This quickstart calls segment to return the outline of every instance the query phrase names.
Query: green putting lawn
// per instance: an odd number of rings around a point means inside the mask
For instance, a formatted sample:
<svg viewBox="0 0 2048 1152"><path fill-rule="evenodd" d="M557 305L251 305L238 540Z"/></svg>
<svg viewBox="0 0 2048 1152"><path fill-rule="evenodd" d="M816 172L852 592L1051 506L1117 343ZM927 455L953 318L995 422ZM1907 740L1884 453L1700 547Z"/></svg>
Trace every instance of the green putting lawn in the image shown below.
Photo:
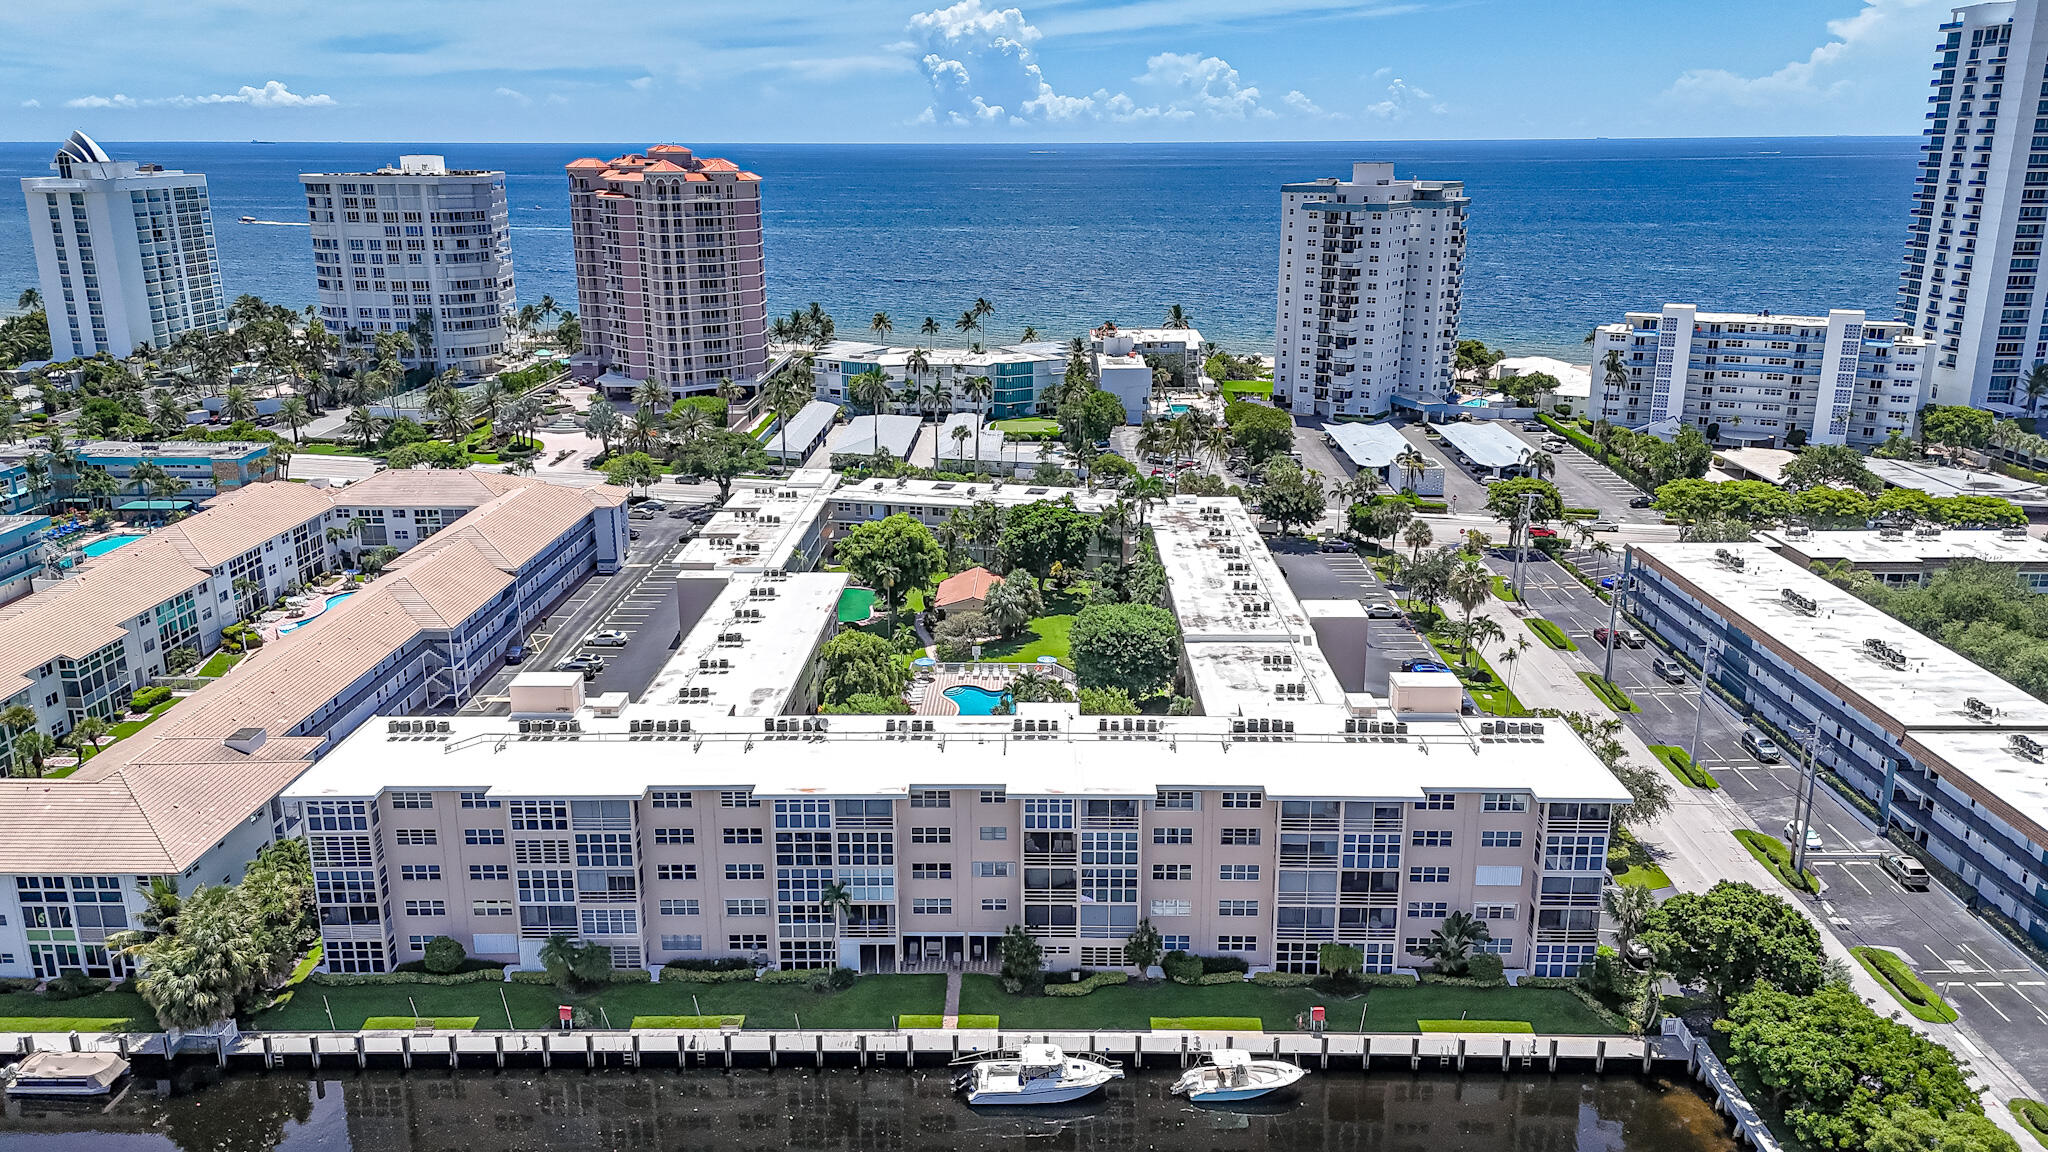
<svg viewBox="0 0 2048 1152"><path fill-rule="evenodd" d="M158 1031L153 1012L139 994L109 991L66 1000L54 1000L29 992L0 994L0 1032L66 1032L97 1033L115 1031Z"/></svg>
<svg viewBox="0 0 2048 1152"><path fill-rule="evenodd" d="M1008 419L992 421L989 426L998 431L1023 434L1057 434L1060 428L1056 420L1039 417L1017 417Z"/></svg>
<svg viewBox="0 0 2048 1152"><path fill-rule="evenodd" d="M872 614L877 597L873 590L861 587L848 587L842 593L837 606L837 620L843 624L859 623L867 620Z"/></svg>
<svg viewBox="0 0 2048 1152"><path fill-rule="evenodd" d="M413 1031L418 1025L419 1019L411 1016L381 1016L367 1018L363 1026L365 1030L384 1030ZM426 1018L436 1031L469 1031L475 1029L480 1017L471 1016Z"/></svg>

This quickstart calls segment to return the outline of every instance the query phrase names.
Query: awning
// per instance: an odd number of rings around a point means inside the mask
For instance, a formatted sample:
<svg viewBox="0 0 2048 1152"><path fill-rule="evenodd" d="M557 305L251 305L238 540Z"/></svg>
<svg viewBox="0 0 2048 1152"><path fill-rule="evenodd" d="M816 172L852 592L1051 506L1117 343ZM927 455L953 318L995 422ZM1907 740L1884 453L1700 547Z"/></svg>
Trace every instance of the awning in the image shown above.
<svg viewBox="0 0 2048 1152"><path fill-rule="evenodd" d="M187 509L194 505L194 501L179 499L165 499L163 500L134 500L118 505L116 510L125 512L134 511L169 511Z"/></svg>

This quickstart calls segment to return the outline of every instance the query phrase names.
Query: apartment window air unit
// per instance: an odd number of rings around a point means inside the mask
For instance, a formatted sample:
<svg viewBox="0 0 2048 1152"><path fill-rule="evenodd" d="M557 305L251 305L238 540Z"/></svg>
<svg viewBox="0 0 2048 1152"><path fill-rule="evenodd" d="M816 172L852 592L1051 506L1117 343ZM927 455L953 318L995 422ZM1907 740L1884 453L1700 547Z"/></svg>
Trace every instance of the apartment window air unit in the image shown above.
<svg viewBox="0 0 2048 1152"><path fill-rule="evenodd" d="M1818 615L1819 609L1818 602L1812 598L1790 588L1781 589L1781 599L1795 610L1809 616Z"/></svg>
<svg viewBox="0 0 2048 1152"><path fill-rule="evenodd" d="M1908 663L1908 658L1904 652L1881 638L1872 637L1863 641L1863 649L1866 655L1894 669L1904 669Z"/></svg>

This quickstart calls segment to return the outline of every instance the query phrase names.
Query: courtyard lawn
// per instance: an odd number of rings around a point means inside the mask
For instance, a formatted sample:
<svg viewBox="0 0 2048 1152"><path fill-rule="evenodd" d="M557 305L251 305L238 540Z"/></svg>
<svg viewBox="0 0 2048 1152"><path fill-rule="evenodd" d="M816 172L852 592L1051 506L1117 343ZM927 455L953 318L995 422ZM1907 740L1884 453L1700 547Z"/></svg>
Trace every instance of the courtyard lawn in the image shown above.
<svg viewBox="0 0 2048 1152"><path fill-rule="evenodd" d="M1220 388L1227 400L1247 396L1255 396L1269 399L1274 389L1274 380L1231 380L1220 382Z"/></svg>
<svg viewBox="0 0 2048 1152"><path fill-rule="evenodd" d="M1042 656L1052 656L1071 668L1070 634L1078 614L1086 602L1085 589L1078 585L1066 592L1045 597L1047 614L1033 619L1016 637L982 645L983 657L987 661L1026 664L1034 663Z"/></svg>
<svg viewBox="0 0 2048 1152"><path fill-rule="evenodd" d="M634 1016L630 1026L635 1029L675 1029L679 1030L712 1029L730 1027L744 1027L745 1017L741 1015L711 1016L683 1015Z"/></svg>
<svg viewBox="0 0 2048 1152"><path fill-rule="evenodd" d="M1469 988L1433 985L1370 988L1363 996L1337 997L1308 988L1276 988L1248 982L1188 987L1164 982L1103 987L1084 997L1013 996L1003 992L996 977L970 974L963 978L961 1010L1000 1015L1005 1029L1023 1031L1094 1029L1146 1030L1157 1021L1256 1017L1269 1030L1292 1030L1297 1016L1319 1004L1328 1007L1328 1027L1334 1031L1358 1032L1361 1008L1367 1031L1389 1033L1420 1032L1422 1021L1459 1020L1516 1021L1544 1034L1605 1034L1614 1028L1567 990L1535 988Z"/></svg>
<svg viewBox="0 0 2048 1152"><path fill-rule="evenodd" d="M1210 1031L1233 1032L1260 1032L1265 1030L1264 1020L1257 1017L1241 1017L1220 1016L1216 1017L1153 1017L1149 1026L1155 1031Z"/></svg>
<svg viewBox="0 0 2048 1152"><path fill-rule="evenodd" d="M199 669L195 675L205 678L216 678L222 676L243 659L241 654L227 652L223 650L215 652Z"/></svg>
<svg viewBox="0 0 2048 1152"><path fill-rule="evenodd" d="M1040 417L1017 417L1008 419L992 421L989 426L998 431L1026 435L1055 435L1061 430L1057 420Z"/></svg>
<svg viewBox="0 0 2048 1152"><path fill-rule="evenodd" d="M957 1027L962 1030L998 1030L1001 1025L1000 1017L992 1015L974 1015L962 1014L957 1019ZM904 1015L897 1020L897 1027L905 1029L938 1029L943 1027L944 1016L937 1014L923 1015Z"/></svg>
<svg viewBox="0 0 2048 1152"><path fill-rule="evenodd" d="M0 994L0 1032L67 1032L96 1033L118 1031L156 1031L157 1026L153 1012L140 995L135 993L109 991L67 1000L53 1000L31 992Z"/></svg>
<svg viewBox="0 0 2048 1152"><path fill-rule="evenodd" d="M364 1030L413 1031L418 1027L420 1018L409 1016L389 1016L385 1017L369 1017L364 1024ZM479 1018L474 1016L440 1017L425 1018L434 1030L441 1031L469 1031L476 1028Z"/></svg>
<svg viewBox="0 0 2048 1152"><path fill-rule="evenodd" d="M1466 1032L1489 1033L1533 1033L1535 1028L1527 1021L1470 1019L1450 1020L1418 1020L1419 1030L1426 1033L1449 1033Z"/></svg>
<svg viewBox="0 0 2048 1152"><path fill-rule="evenodd" d="M113 742L128 738L150 724L181 699L175 696L153 707L141 718L127 720L114 724L109 731L108 741Z"/></svg>
<svg viewBox="0 0 2048 1152"><path fill-rule="evenodd" d="M684 982L612 985L588 994L566 994L548 985L490 982L457 985L389 984L346 986L302 985L289 1002L255 1015L250 1022L253 1028L276 1030L325 1030L331 1026L346 1031L363 1028L369 1019L418 1013L440 1017L475 1017L477 1029L505 1029L509 1004L512 1024L524 1028L553 1027L560 1004L578 1006L615 1028L650 1019L743 1017L750 1027L787 1030L801 1019L805 1027L836 1029L887 1029L900 1014L933 1012L943 1006L945 977L934 975L868 975L844 993L816 993L801 985L744 983L708 984ZM682 1027L666 1024L637 1026Z"/></svg>

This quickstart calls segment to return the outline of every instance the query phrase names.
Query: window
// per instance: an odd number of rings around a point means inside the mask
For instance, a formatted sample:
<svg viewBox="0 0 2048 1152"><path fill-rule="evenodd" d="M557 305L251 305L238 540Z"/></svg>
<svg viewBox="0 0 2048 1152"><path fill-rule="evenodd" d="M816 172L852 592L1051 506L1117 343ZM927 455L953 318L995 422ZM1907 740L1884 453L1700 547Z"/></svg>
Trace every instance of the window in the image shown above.
<svg viewBox="0 0 2048 1152"><path fill-rule="evenodd" d="M446 916L445 902L441 900L407 900L404 905L406 916Z"/></svg>
<svg viewBox="0 0 2048 1152"><path fill-rule="evenodd" d="M433 829L396 829L393 833L394 842L399 845L418 846L432 846L438 843L437 831Z"/></svg>
<svg viewBox="0 0 2048 1152"><path fill-rule="evenodd" d="M503 881L508 879L508 866L503 864L472 864L467 867L470 881Z"/></svg>
<svg viewBox="0 0 2048 1152"><path fill-rule="evenodd" d="M1523 843L1523 833L1519 830L1490 830L1481 832L1481 848L1520 848Z"/></svg>
<svg viewBox="0 0 2048 1152"><path fill-rule="evenodd" d="M1197 808L1197 792L1190 790L1162 790L1158 791L1155 803L1156 808L1164 810L1193 810Z"/></svg>
<svg viewBox="0 0 2048 1152"><path fill-rule="evenodd" d="M568 805L563 801L513 801L510 806L511 828L516 831L564 831L568 829Z"/></svg>
<svg viewBox="0 0 2048 1152"><path fill-rule="evenodd" d="M983 826L979 828L978 835L979 840L986 842L1004 841L1008 840L1008 828L1004 826Z"/></svg>
<svg viewBox="0 0 2048 1152"><path fill-rule="evenodd" d="M505 841L505 833L503 829L493 828L465 828L465 844L472 846L504 845Z"/></svg>
<svg viewBox="0 0 2048 1152"><path fill-rule="evenodd" d="M733 934L728 936L728 950L735 952L761 952L766 950L768 938L766 934Z"/></svg>
<svg viewBox="0 0 2048 1152"><path fill-rule="evenodd" d="M950 844L952 840L952 830L948 827L913 827L911 831L911 843L916 844Z"/></svg>
<svg viewBox="0 0 2048 1152"><path fill-rule="evenodd" d="M658 902L658 914L665 916L694 916L700 914L700 902L696 899L663 899Z"/></svg>
<svg viewBox="0 0 2048 1152"><path fill-rule="evenodd" d="M1482 793L1482 812L1527 812L1529 799L1527 795L1518 793Z"/></svg>
<svg viewBox="0 0 2048 1152"><path fill-rule="evenodd" d="M1424 955L1428 953L1432 937L1412 937L1404 939L1404 950L1408 953L1416 955Z"/></svg>
<svg viewBox="0 0 2048 1152"><path fill-rule="evenodd" d="M1456 798L1454 793L1428 793L1423 800L1414 803L1415 810L1454 810L1456 806Z"/></svg>
<svg viewBox="0 0 2048 1152"><path fill-rule="evenodd" d="M1161 935L1161 942L1162 951L1187 951L1190 947L1190 938L1185 935Z"/></svg>
<svg viewBox="0 0 2048 1152"><path fill-rule="evenodd" d="M979 802L985 804L999 804L1007 801L1006 791L1001 789L984 789L979 792Z"/></svg>
<svg viewBox="0 0 2048 1152"><path fill-rule="evenodd" d="M1258 915L1258 900L1219 900L1217 914L1223 917L1249 917Z"/></svg>
<svg viewBox="0 0 2048 1152"><path fill-rule="evenodd" d="M720 807L725 808L757 808L761 805L750 790L730 790L720 792Z"/></svg>
<svg viewBox="0 0 2048 1152"><path fill-rule="evenodd" d="M575 833L575 857L578 867L605 868L623 868L634 866L632 833L622 832Z"/></svg>
<svg viewBox="0 0 2048 1152"><path fill-rule="evenodd" d="M1013 864L1009 861L976 861L973 866L975 878L1006 878L1013 875Z"/></svg>
<svg viewBox="0 0 2048 1152"><path fill-rule="evenodd" d="M441 878L441 867L437 864L410 864L401 866L401 880L418 882L425 881L435 881Z"/></svg>
<svg viewBox="0 0 2048 1152"><path fill-rule="evenodd" d="M435 937L427 935L410 935L408 939L408 950L415 952L423 952L427 946Z"/></svg>
<svg viewBox="0 0 2048 1152"><path fill-rule="evenodd" d="M1218 937L1217 947L1219 952L1255 952L1258 946L1256 937L1247 935L1225 935Z"/></svg>
<svg viewBox="0 0 2048 1152"><path fill-rule="evenodd" d="M1226 882L1257 882L1260 878L1260 866L1256 864L1224 864L1219 867L1219 880Z"/></svg>
<svg viewBox="0 0 2048 1152"><path fill-rule="evenodd" d="M1154 863L1152 867L1151 877L1153 881L1166 882L1192 881L1193 864L1170 864Z"/></svg>
<svg viewBox="0 0 2048 1152"><path fill-rule="evenodd" d="M1511 921L1516 919L1517 904L1482 903L1475 905L1473 915L1478 919Z"/></svg>
<svg viewBox="0 0 2048 1152"><path fill-rule="evenodd" d="M516 875L519 900L528 903L574 903L576 899L575 878L572 870L566 869L520 869Z"/></svg>
<svg viewBox="0 0 2048 1152"><path fill-rule="evenodd" d="M655 831L655 844L660 845L682 845L695 843L694 830L685 828L667 827L657 827Z"/></svg>
<svg viewBox="0 0 2048 1152"><path fill-rule="evenodd" d="M500 916L509 917L513 915L513 902L505 900L473 900L472 915L478 917L495 917Z"/></svg>
<svg viewBox="0 0 2048 1152"><path fill-rule="evenodd" d="M412 792L391 792L390 797L390 806L394 809L431 809L433 805L432 794L428 792Z"/></svg>
<svg viewBox="0 0 2048 1152"><path fill-rule="evenodd" d="M1222 829L1220 843L1225 846L1258 846L1261 841L1261 833L1259 828L1227 827Z"/></svg>
<svg viewBox="0 0 2048 1152"><path fill-rule="evenodd" d="M912 878L922 880L948 880L952 878L952 865L948 863L912 863Z"/></svg>
<svg viewBox="0 0 2048 1152"><path fill-rule="evenodd" d="M650 793L650 804L653 808L666 809L688 808L692 806L691 797L688 792L668 790L655 790Z"/></svg>
<svg viewBox="0 0 2048 1152"><path fill-rule="evenodd" d="M1248 790L1246 791L1224 791L1221 795L1221 806L1226 809L1257 809L1263 806L1263 790Z"/></svg>
<svg viewBox="0 0 2048 1152"><path fill-rule="evenodd" d="M697 879L697 866L693 864L658 864L656 868L658 880L669 881L693 881Z"/></svg>
<svg viewBox="0 0 2048 1152"><path fill-rule="evenodd" d="M1156 827L1153 831L1153 841L1155 845L1188 845L1193 843L1193 829L1189 827Z"/></svg>
<svg viewBox="0 0 2048 1152"><path fill-rule="evenodd" d="M460 793L460 808L465 809L496 809L501 807L501 801L482 792L469 791Z"/></svg>
<svg viewBox="0 0 2048 1152"><path fill-rule="evenodd" d="M1007 899L991 898L981 900L981 908L982 912L1005 912L1009 908Z"/></svg>
<svg viewBox="0 0 2048 1152"><path fill-rule="evenodd" d="M1548 836L1545 841L1543 866L1546 870L1596 872L1605 869L1606 837L1595 835L1567 836Z"/></svg>
<svg viewBox="0 0 2048 1152"><path fill-rule="evenodd" d="M1409 882L1414 883L1448 883L1450 878L1450 869L1446 867L1409 867Z"/></svg>
<svg viewBox="0 0 2048 1152"><path fill-rule="evenodd" d="M726 915L730 917L751 916L766 916L768 912L768 901L764 899L727 899L725 903Z"/></svg>
<svg viewBox="0 0 2048 1152"><path fill-rule="evenodd" d="M950 898L914 898L912 902L911 911L913 915L950 915L952 911L952 902Z"/></svg>
<svg viewBox="0 0 2048 1152"><path fill-rule="evenodd" d="M703 939L701 935L661 935L660 940L660 947L666 951L701 951L703 947Z"/></svg>
<svg viewBox="0 0 2048 1152"><path fill-rule="evenodd" d="M763 830L757 827L749 828L730 827L723 830L722 835L723 843L730 845L757 845L763 843Z"/></svg>
<svg viewBox="0 0 2048 1152"><path fill-rule="evenodd" d="M1409 917L1438 919L1447 917L1449 910L1449 903L1440 901L1410 901L1406 907L1406 912Z"/></svg>
<svg viewBox="0 0 2048 1152"><path fill-rule="evenodd" d="M727 863L724 867L724 876L727 881L765 880L765 864L747 864Z"/></svg>
<svg viewBox="0 0 2048 1152"><path fill-rule="evenodd" d="M637 910L630 908L582 908L580 912L580 929L583 936L629 936L638 934L638 919Z"/></svg>
<svg viewBox="0 0 2048 1152"><path fill-rule="evenodd" d="M925 808L939 809L950 808L950 790L911 789L909 795L909 806L914 809Z"/></svg>
<svg viewBox="0 0 2048 1152"><path fill-rule="evenodd" d="M1417 829L1411 831L1411 847L1451 847L1453 838L1451 830L1429 830Z"/></svg>

